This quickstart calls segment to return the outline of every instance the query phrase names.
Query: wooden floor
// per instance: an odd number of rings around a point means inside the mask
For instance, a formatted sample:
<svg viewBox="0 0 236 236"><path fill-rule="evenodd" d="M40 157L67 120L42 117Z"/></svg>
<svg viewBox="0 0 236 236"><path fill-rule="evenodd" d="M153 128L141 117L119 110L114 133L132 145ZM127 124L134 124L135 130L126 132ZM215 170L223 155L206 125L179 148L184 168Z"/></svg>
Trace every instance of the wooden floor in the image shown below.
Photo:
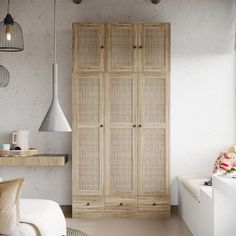
<svg viewBox="0 0 236 236"><path fill-rule="evenodd" d="M177 214L173 214L171 218L167 220L151 220L129 219L111 219L95 220L75 219L67 218L67 226L74 228L81 230L86 233L90 236L192 236L192 234L184 223Z"/></svg>

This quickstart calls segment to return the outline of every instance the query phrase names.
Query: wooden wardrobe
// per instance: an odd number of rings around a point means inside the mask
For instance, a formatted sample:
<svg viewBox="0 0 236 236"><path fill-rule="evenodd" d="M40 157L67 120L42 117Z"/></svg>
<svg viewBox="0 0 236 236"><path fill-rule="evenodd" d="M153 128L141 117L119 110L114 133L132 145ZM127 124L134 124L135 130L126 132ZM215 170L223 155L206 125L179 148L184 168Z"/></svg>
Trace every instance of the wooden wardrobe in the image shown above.
<svg viewBox="0 0 236 236"><path fill-rule="evenodd" d="M74 23L73 28L73 161L72 165L73 193L73 217L89 217L93 218L110 216L115 217L164 218L170 216L169 182L169 100L170 44L170 23L111 23L107 24L97 23Z"/></svg>

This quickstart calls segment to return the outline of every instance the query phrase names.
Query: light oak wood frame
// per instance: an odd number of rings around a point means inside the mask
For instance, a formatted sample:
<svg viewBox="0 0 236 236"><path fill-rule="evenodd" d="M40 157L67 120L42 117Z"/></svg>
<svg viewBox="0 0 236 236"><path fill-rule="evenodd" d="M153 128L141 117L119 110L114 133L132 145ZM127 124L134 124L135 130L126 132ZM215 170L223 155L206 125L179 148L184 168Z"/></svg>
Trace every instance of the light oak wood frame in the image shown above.
<svg viewBox="0 0 236 236"><path fill-rule="evenodd" d="M78 23L74 23L72 27L73 33L73 72L104 72L105 68L105 53L104 51L106 46L105 37L105 26L106 25L97 23L89 24ZM91 55L86 55L88 61L92 63L89 65L80 65L79 58L80 50L84 50L87 45L87 51L84 52L87 54L89 53ZM81 44L83 44L80 49L80 45L79 36L81 30L84 30L85 38ZM93 37L92 32L94 32L97 31L97 34L98 42L91 37ZM94 59L96 56L98 61L97 65L93 65ZM88 32L91 32L90 35ZM80 53L83 55L83 52ZM86 43L90 42L90 44ZM87 36L86 35L87 32Z"/></svg>
<svg viewBox="0 0 236 236"><path fill-rule="evenodd" d="M137 132L136 128L137 118L137 74L131 73L106 73L106 114L105 118L106 126L105 132L106 142L105 144L106 148L106 162L105 160L106 165L105 169L106 171L105 194L108 196L128 196L137 195L137 180L136 176L137 172ZM132 190L128 191L111 190L111 180L112 176L111 169L111 159L110 161L111 155L111 129L130 129L132 134L132 158L131 156L132 162ZM132 80L132 92L131 90L132 96L132 120L127 123L113 123L111 120L111 106L110 108L111 100L111 80L117 78L122 80L126 80L127 78Z"/></svg>
<svg viewBox="0 0 236 236"><path fill-rule="evenodd" d="M104 77L102 73L73 73L73 108L74 106L73 113L73 149L72 168L73 176L72 181L73 197L79 195L104 195L104 157L103 159L104 153L104 98ZM78 142L77 144L78 136L78 128L98 129L100 134L100 154L99 152L100 158L100 176L99 180L100 184L100 189L97 191L90 191L86 190L82 191L78 190L78 178L79 178L77 169L79 164L78 161ZM78 116L77 118L78 113L76 109L74 109L78 106L77 102L78 102L77 96L78 98L78 81L82 78L90 79L97 78L100 80L100 116L99 121L95 124L77 124Z"/></svg>

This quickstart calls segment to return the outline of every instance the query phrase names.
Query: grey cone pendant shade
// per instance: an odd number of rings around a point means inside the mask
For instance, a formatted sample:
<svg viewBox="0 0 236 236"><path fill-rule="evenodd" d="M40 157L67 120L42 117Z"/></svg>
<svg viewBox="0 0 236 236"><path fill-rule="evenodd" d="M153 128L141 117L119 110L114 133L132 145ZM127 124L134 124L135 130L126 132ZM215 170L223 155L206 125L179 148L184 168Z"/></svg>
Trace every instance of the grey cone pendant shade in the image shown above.
<svg viewBox="0 0 236 236"><path fill-rule="evenodd" d="M58 88L58 66L56 62L56 0L54 0L54 54L53 75L53 96L51 104L47 113L39 129L39 131L44 132L70 132L72 131L70 126L61 108L59 103Z"/></svg>

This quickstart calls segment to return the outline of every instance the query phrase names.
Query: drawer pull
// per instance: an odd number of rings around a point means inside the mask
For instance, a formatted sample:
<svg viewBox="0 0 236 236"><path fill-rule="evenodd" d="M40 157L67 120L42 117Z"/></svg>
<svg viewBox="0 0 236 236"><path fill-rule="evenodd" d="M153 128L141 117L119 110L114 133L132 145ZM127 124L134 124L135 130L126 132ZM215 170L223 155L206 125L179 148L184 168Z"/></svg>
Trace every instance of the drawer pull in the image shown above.
<svg viewBox="0 0 236 236"><path fill-rule="evenodd" d="M85 205L90 206L90 203L89 202Z"/></svg>
<svg viewBox="0 0 236 236"><path fill-rule="evenodd" d="M120 203L119 206L123 206L123 203Z"/></svg>
<svg viewBox="0 0 236 236"><path fill-rule="evenodd" d="M151 205L155 206L158 204L154 203Z"/></svg>
<svg viewBox="0 0 236 236"><path fill-rule="evenodd" d="M136 49L138 47L135 45L133 45L133 48Z"/></svg>

